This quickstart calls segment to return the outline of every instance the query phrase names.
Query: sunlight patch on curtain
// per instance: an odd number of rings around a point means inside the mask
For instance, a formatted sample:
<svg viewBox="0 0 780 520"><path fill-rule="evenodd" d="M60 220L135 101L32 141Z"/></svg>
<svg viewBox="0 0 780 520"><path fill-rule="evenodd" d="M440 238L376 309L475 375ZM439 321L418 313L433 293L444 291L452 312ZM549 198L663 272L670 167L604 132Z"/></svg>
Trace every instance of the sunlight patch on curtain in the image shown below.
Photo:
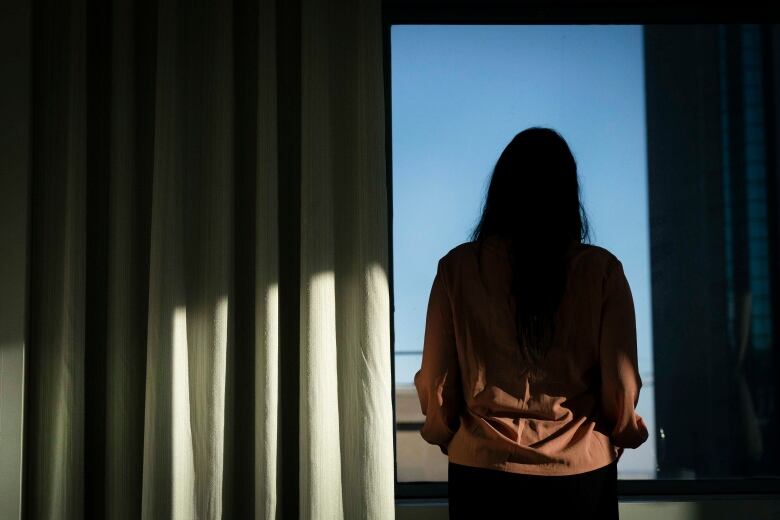
<svg viewBox="0 0 780 520"><path fill-rule="evenodd" d="M172 518L177 519L193 518L194 514L194 505L192 501L192 490L194 486L194 469L190 415L189 374L189 369L187 339L187 312L185 307L176 307L173 316L173 332L172 343L173 347L172 388L172 437L171 441L172 455L171 477L172 493Z"/></svg>
<svg viewBox="0 0 780 520"><path fill-rule="evenodd" d="M302 327L305 333L302 337L301 356L301 439L305 440L301 446L301 494L311 506L303 510L315 511L323 518L341 518L343 514L341 464L340 427L338 402L338 368L336 346L336 321L334 304L335 278L332 270L311 275L308 286L304 285L306 294L302 299Z"/></svg>

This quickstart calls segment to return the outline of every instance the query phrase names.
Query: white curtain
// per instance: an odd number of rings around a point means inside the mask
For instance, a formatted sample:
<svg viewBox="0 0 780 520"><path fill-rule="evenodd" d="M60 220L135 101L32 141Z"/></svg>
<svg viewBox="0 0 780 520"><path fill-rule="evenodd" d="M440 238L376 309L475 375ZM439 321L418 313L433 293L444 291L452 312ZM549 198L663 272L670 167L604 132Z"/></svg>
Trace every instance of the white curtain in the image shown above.
<svg viewBox="0 0 780 520"><path fill-rule="evenodd" d="M27 518L363 518L394 518L394 488L389 327L388 248L380 0L247 0L199 2L71 0L38 2L34 8L29 312L24 443L23 512Z"/></svg>

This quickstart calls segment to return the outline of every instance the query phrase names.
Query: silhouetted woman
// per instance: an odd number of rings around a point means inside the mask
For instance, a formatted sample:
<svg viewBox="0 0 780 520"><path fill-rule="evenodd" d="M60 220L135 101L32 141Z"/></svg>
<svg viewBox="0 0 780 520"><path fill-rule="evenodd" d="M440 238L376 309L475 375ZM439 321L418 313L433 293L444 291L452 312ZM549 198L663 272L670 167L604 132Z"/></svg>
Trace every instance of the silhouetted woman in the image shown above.
<svg viewBox="0 0 780 520"><path fill-rule="evenodd" d="M581 202L575 161L564 139L552 129L530 128L517 134L503 151L494 168L480 220L470 241L457 246L439 260L428 304L422 364L414 379L425 421L420 435L449 455L449 518L484 518L491 514L515 518L618 518L615 468L624 448L636 448L649 437L644 422L635 410L641 385L637 367L635 315L632 294L620 261L609 250L582 242L588 237L587 221Z"/></svg>

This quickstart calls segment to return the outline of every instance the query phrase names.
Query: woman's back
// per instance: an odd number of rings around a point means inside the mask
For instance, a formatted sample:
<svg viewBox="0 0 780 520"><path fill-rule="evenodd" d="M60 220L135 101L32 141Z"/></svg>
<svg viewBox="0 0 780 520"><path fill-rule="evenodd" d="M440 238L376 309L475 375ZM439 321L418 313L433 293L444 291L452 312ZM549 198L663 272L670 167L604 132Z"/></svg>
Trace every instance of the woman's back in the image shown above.
<svg viewBox="0 0 780 520"><path fill-rule="evenodd" d="M454 248L440 260L431 291L427 317L422 368L414 377L426 421L420 433L429 442L440 445L452 463L533 475L570 475L598 469L618 459L623 447L636 447L647 439L647 429L635 410L641 384L636 363L636 337L633 299L619 259L601 247L573 242L567 253L567 285L555 316L555 336L543 362L535 370L522 356L516 339L515 302L510 290L511 267L508 256L509 239L486 237L480 249L477 242L467 242Z"/></svg>

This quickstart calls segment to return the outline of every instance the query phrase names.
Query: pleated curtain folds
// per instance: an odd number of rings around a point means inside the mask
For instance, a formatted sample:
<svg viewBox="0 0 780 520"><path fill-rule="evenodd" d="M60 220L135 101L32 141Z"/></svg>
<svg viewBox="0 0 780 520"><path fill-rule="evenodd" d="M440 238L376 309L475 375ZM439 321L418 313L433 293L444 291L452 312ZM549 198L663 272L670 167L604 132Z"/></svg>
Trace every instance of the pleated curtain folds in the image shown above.
<svg viewBox="0 0 780 520"><path fill-rule="evenodd" d="M27 518L193 519L242 518L385 519L394 517L393 441L382 27L379 0L236 0L230 2L51 0L34 3L29 275L23 457L23 516Z"/></svg>

